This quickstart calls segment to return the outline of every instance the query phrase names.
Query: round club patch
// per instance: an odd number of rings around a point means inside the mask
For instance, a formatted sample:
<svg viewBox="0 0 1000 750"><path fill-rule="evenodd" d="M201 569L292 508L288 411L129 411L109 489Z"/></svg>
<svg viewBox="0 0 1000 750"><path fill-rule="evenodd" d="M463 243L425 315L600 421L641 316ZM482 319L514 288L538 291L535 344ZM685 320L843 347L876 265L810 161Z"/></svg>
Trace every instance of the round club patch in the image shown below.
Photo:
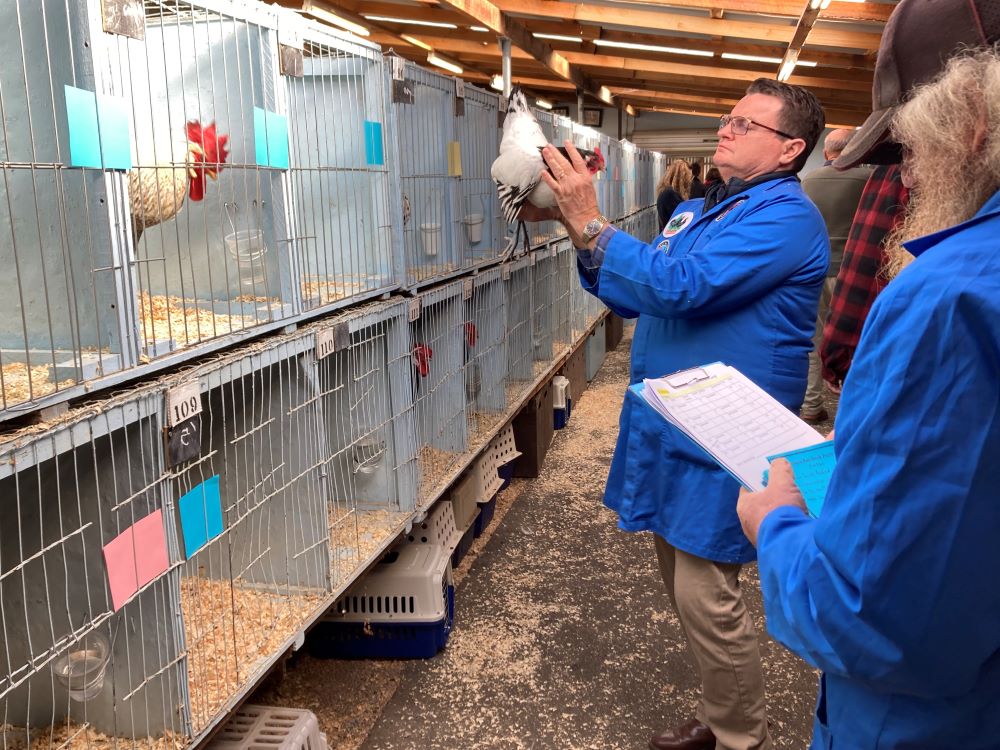
<svg viewBox="0 0 1000 750"><path fill-rule="evenodd" d="M694 212L686 211L674 216L669 220L662 233L663 238L669 238L683 230L691 223L694 218Z"/></svg>

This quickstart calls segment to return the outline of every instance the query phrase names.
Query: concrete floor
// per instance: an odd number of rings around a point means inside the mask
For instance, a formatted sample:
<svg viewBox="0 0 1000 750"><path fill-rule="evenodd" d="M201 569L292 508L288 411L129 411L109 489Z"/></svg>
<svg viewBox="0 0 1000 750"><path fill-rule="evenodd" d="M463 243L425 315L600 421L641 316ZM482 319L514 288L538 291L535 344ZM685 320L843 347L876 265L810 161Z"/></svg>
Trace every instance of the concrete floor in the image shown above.
<svg viewBox="0 0 1000 750"><path fill-rule="evenodd" d="M409 662L336 662L296 656L281 683L274 682L253 699L258 702L306 707L316 712L332 747L371 750L574 748L645 748L652 731L684 722L693 715L698 693L695 674L658 574L651 535L618 532L614 516L600 501L617 429L617 415L628 377L628 330L625 341L609 357L589 390L578 399L568 428L556 433L540 479L516 482L502 497L490 536L482 538L457 572L455 626L446 649L434 659ZM755 566L744 575L750 605L759 627L776 748L802 748L808 745L817 676L813 670L765 636Z"/></svg>

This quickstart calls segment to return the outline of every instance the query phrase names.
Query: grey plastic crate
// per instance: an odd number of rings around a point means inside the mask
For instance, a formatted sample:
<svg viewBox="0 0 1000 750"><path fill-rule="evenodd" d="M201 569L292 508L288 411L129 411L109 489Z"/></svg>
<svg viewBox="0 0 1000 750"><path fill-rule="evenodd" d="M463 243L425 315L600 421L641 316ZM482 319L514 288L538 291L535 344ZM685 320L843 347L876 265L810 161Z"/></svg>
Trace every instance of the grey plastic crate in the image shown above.
<svg viewBox="0 0 1000 750"><path fill-rule="evenodd" d="M328 746L324 735L320 732L316 716L310 711L302 709L251 705L245 705L233 715L208 746L212 750L326 750Z"/></svg>

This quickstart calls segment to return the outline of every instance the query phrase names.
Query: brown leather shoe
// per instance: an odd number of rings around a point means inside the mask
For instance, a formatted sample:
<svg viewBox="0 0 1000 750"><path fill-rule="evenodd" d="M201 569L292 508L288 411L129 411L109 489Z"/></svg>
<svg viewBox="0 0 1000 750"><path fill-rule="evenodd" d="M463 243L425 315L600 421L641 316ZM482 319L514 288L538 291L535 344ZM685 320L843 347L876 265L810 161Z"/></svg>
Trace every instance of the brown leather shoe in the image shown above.
<svg viewBox="0 0 1000 750"><path fill-rule="evenodd" d="M649 750L714 750L716 743L716 738L709 727L696 719L693 719L678 727L665 730L652 736L649 741Z"/></svg>

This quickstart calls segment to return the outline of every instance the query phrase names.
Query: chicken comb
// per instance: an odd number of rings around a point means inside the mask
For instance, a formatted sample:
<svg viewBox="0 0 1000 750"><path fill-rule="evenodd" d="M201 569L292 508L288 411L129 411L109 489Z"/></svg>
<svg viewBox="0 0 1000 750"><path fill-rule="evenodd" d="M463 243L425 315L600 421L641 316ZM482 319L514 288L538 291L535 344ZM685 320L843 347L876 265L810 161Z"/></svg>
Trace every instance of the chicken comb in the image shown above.
<svg viewBox="0 0 1000 750"><path fill-rule="evenodd" d="M217 135L216 124L212 123L206 127L198 121L189 121L186 126L188 140L201 146L204 152L204 162L211 164L221 164L226 162L230 152L226 147L228 140L228 135Z"/></svg>

